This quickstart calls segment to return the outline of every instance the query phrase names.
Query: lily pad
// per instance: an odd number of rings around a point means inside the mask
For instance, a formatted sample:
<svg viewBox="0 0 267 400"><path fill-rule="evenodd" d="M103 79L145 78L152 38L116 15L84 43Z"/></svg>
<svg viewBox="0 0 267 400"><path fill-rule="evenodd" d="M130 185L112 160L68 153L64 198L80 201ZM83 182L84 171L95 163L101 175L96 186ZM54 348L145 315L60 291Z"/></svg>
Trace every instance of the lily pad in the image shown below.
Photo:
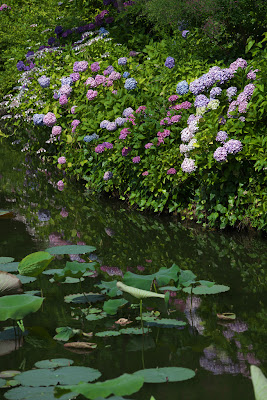
<svg viewBox="0 0 267 400"><path fill-rule="evenodd" d="M107 315L105 312L101 312L101 313L94 314L90 314L86 315L86 320L90 321L94 321L102 319L108 316Z"/></svg>
<svg viewBox="0 0 267 400"><path fill-rule="evenodd" d="M56 400L56 397L54 397L54 387L20 387L9 390L4 395L4 397L8 400ZM73 393L70 394L62 395L61 400L68 400L77 396L77 394Z"/></svg>
<svg viewBox="0 0 267 400"><path fill-rule="evenodd" d="M179 280L177 275L180 269L177 265L173 264L171 268L168 269L163 267L159 271L154 274L148 275L140 275L132 273L128 271L124 276L123 282L127 285L141 289L149 291L152 283L155 278L160 286L168 285L171 280L175 281Z"/></svg>
<svg viewBox="0 0 267 400"><path fill-rule="evenodd" d="M34 365L36 365L34 366L41 369L44 368L55 368L60 367L73 365L74 361L70 359L60 358L58 359L44 360L36 362Z"/></svg>
<svg viewBox="0 0 267 400"><path fill-rule="evenodd" d="M123 306L128 303L126 300L121 298L122 299L118 299L110 300L106 301L103 306L103 310L108 314L113 315L117 313L118 308L122 307Z"/></svg>
<svg viewBox="0 0 267 400"><path fill-rule="evenodd" d="M144 382L144 378L141 376L132 375L128 374L124 374L120 376L120 377L102 382L98 382L93 384L81 383L78 385L67 387L69 386L61 387L56 387L55 390L56 395L59 395L71 392L73 392L81 394L87 398L92 400L96 399L100 397L107 398L110 394L114 394L120 396L126 395L130 395L140 390Z"/></svg>
<svg viewBox="0 0 267 400"><path fill-rule="evenodd" d="M95 336L102 337L118 336L122 334L118 331L102 331L104 332L99 332L95 333Z"/></svg>
<svg viewBox="0 0 267 400"><path fill-rule="evenodd" d="M216 285L216 284L211 287L205 286L198 286L193 288L192 291L193 294L197 295L216 294L228 291L229 289L230 291L230 287L223 285ZM182 290L187 293L191 293L191 287L187 287Z"/></svg>
<svg viewBox="0 0 267 400"><path fill-rule="evenodd" d="M195 282L196 275L190 270L181 270L180 272L179 281L179 285L181 285L187 287L191 284Z"/></svg>
<svg viewBox="0 0 267 400"><path fill-rule="evenodd" d="M12 378L17 375L21 373L20 371L12 370L8 370L4 371L1 371L0 374L0 378L7 379Z"/></svg>
<svg viewBox="0 0 267 400"><path fill-rule="evenodd" d="M164 367L162 368L156 368L146 369L140 370L135 372L134 375L141 376L144 378L144 383L158 383L175 382L187 380L192 378L195 376L195 372L191 369L178 367Z"/></svg>
<svg viewBox="0 0 267 400"><path fill-rule="evenodd" d="M14 258L10 257L0 257L0 264L4 264L9 263L14 261ZM1 214L1 209L0 212Z"/></svg>
<svg viewBox="0 0 267 400"><path fill-rule="evenodd" d="M64 280L62 281L60 281L60 283L65 284L74 284L78 283L85 280L81 277L80 279L71 277L67 277L65 278L63 277ZM49 282L52 283L57 282L55 281L58 281L53 278L49 279Z"/></svg>
<svg viewBox="0 0 267 400"><path fill-rule="evenodd" d="M177 291L181 290L181 289L174 286L167 286L163 287L160 287L159 290L162 291Z"/></svg>
<svg viewBox="0 0 267 400"><path fill-rule="evenodd" d="M10 272L18 272L18 268L19 262L11 262L4 264L0 264L0 269L1 271Z"/></svg>
<svg viewBox="0 0 267 400"><path fill-rule="evenodd" d="M91 382L99 378L102 374L96 369L87 367L73 366L68 367L62 367L55 370L53 369L41 369L31 370L24 372L17 376L17 380L21 383L22 386L30 386L34 387L43 386L54 386L59 384L64 385L68 384L73 385L77 384L82 381L85 382Z"/></svg>
<svg viewBox="0 0 267 400"><path fill-rule="evenodd" d="M64 270L59 268L58 269L54 268L56 269L51 269L45 270L41 273L47 275L54 275L55 273L59 274Z"/></svg>
<svg viewBox="0 0 267 400"><path fill-rule="evenodd" d="M22 284L26 284L31 283L35 281L36 281L37 278L29 276L19 275L21 274L16 274L16 277L20 279L18 280L20 280Z"/></svg>
<svg viewBox="0 0 267 400"><path fill-rule="evenodd" d="M185 326L186 324L186 322L168 318L169 319L165 318L160 319L150 316L144 316L143 319L147 324L149 326L158 326L170 328L174 327L178 327ZM136 320L140 320L142 318L138 317L137 316Z"/></svg>
<svg viewBox="0 0 267 400"><path fill-rule="evenodd" d="M4 379L0 378L0 388L4 387L6 383L6 381Z"/></svg>
<svg viewBox="0 0 267 400"><path fill-rule="evenodd" d="M122 330L121 328L119 332L122 334L131 334L140 335L144 333L142 332L147 333L152 331L148 328L144 328L144 330L141 329L143 328L123 328Z"/></svg>
<svg viewBox="0 0 267 400"><path fill-rule="evenodd" d="M23 291L22 285L21 281L16 277L18 276L2 271L0 271L0 296L15 294L22 293Z"/></svg>
<svg viewBox="0 0 267 400"><path fill-rule="evenodd" d="M20 274L26 276L35 277L39 275L49 264L53 259L54 257L52 256L48 253L44 251L41 251L30 254L21 260L20 264L19 262L18 270Z"/></svg>
<svg viewBox="0 0 267 400"><path fill-rule="evenodd" d="M122 291L117 288L117 280L116 280L108 282L109 281L101 281L101 284L96 284L95 286L99 288L100 288L102 293L108 295L106 296L113 297L120 296L122 293Z"/></svg>
<svg viewBox="0 0 267 400"><path fill-rule="evenodd" d="M0 298L0 321L4 321L10 318L16 320L21 320L27 315L32 312L36 312L41 306L43 302L44 298L22 294L20 295L13 295L5 296Z"/></svg>
<svg viewBox="0 0 267 400"><path fill-rule="evenodd" d="M96 248L92 246L84 245L65 245L61 246L58 246L49 248L44 251L49 252L47 253L55 255L76 254L83 254L90 253L96 250Z"/></svg>
<svg viewBox="0 0 267 400"><path fill-rule="evenodd" d="M76 303L78 304L85 303L89 302L88 303L100 301L104 299L104 297L102 294L90 292L91 293L79 294L74 294L68 295L64 297L64 301L67 303Z"/></svg>

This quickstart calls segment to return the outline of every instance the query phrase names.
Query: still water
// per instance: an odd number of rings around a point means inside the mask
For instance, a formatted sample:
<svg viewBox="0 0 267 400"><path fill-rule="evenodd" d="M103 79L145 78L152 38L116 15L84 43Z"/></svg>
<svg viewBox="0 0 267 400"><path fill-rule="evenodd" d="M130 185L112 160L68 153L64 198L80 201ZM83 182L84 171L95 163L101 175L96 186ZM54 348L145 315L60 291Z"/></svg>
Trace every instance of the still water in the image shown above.
<svg viewBox="0 0 267 400"><path fill-rule="evenodd" d="M176 217L144 214L128 208L125 203L84 193L81 186L70 182L62 192L57 189L55 172L50 172L42 162L34 163L20 152L12 150L1 144L0 153L0 208L13 212L12 218L0 219L0 256L9 256L19 261L28 254L52 246L67 244L86 244L96 246L95 254L103 270L103 275L87 279L81 284L51 284L48 276L42 276L38 281L25 285L26 290L42 289L46 298L42 310L25 318L24 323L29 332L20 348L8 350L0 336L0 371L10 369L25 371L31 369L37 361L50 358L70 358L78 365L89 366L101 370L103 379L114 378L126 372L131 373L142 368L175 366L191 368L196 371L196 377L189 381L161 384L146 384L131 399L149 400L152 394L156 400L174 399L193 400L254 399L249 369L250 364L258 365L267 375L266 321L267 247L266 238L257 233L206 231L193 224L180 223ZM183 269L191 269L199 278L230 286L230 292L210 296L194 297L190 315L190 299L178 294L170 299L170 306L180 319L187 321L187 326L182 329L154 327L147 337L129 335L107 338L93 338L99 346L92 352L70 351L53 338L57 327L68 326L81 329L81 321L71 318L71 305L64 303L64 296L84 290L96 292L95 284L108 279L118 271L122 274L128 270L141 274L150 274L162 267L170 267L174 263ZM94 321L84 327L86 332L110 329L114 324L114 317L108 317L102 320ZM217 318L217 313L232 312L236 314L236 321L226 322ZM116 318L128 317L119 312ZM0 322L0 331L6 324ZM63 261L59 259L58 266L62 266Z"/></svg>

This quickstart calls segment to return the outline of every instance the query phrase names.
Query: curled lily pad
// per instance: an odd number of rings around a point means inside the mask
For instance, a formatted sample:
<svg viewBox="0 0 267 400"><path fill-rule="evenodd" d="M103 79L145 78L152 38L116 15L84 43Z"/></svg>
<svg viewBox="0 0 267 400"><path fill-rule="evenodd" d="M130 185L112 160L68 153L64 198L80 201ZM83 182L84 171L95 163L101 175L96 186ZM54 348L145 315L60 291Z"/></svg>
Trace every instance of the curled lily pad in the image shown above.
<svg viewBox="0 0 267 400"><path fill-rule="evenodd" d="M91 382L99 378L102 374L96 369L91 368L87 367L72 366L68 367L62 367L55 370L53 369L39 369L31 370L24 372L17 376L17 380L21 383L22 386L30 386L34 387L43 386L54 386L59 384L64 385L68 384L72 385L77 384L82 381L85 382Z"/></svg>
<svg viewBox="0 0 267 400"><path fill-rule="evenodd" d="M133 296L138 299L142 299L154 297L161 298L165 299L164 298L166 297L162 294L160 294L153 292L136 288L131 286L125 285L125 284L121 282L117 282L117 288L124 292L125 292Z"/></svg>
<svg viewBox="0 0 267 400"><path fill-rule="evenodd" d="M22 293L23 291L22 284L21 282L16 276L6 272L0 271L0 296L15 294Z"/></svg>
<svg viewBox="0 0 267 400"><path fill-rule="evenodd" d="M21 275L35 277L39 275L49 264L53 259L53 256L52 256L48 253L44 251L41 251L30 254L21 260L20 264L19 262L18 270Z"/></svg>
<svg viewBox="0 0 267 400"><path fill-rule="evenodd" d="M175 382L187 380L192 378L195 376L195 372L191 369L178 367L164 367L162 368L156 368L146 369L140 370L135 372L134 375L141 376L144 378L144 383L158 383Z"/></svg>
<svg viewBox="0 0 267 400"><path fill-rule="evenodd" d="M5 296L0 298L0 321L4 321L10 318L16 320L21 320L27 315L32 312L36 312L41 306L44 299L39 297L22 294L20 295L13 295Z"/></svg>
<svg viewBox="0 0 267 400"><path fill-rule="evenodd" d="M58 359L44 360L36 362L34 365L38 368L55 368L60 367L73 365L74 361L70 359L60 358Z"/></svg>

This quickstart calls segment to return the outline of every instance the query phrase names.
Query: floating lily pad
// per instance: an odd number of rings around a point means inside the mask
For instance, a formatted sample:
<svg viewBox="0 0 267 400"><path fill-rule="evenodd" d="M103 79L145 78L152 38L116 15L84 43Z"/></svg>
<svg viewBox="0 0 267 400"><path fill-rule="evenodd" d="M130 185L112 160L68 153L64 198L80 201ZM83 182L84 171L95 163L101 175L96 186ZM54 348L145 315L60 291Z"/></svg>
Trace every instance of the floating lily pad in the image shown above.
<svg viewBox="0 0 267 400"><path fill-rule="evenodd" d="M37 278L28 276L20 275L21 274L16 274L16 277L19 278L19 279L23 285L26 284L31 283L35 281L36 281Z"/></svg>
<svg viewBox="0 0 267 400"><path fill-rule="evenodd" d="M143 334L143 330L145 334L146 333L147 333L152 331L148 328L144 328L144 330L141 329L143 328L124 328L119 331L122 334L132 334L139 335Z"/></svg>
<svg viewBox="0 0 267 400"><path fill-rule="evenodd" d="M34 365L36 365L34 366L41 369L46 368L44 369L49 368L47 369L54 368L68 366L72 365L74 362L74 361L70 359L60 358L58 359L44 360L36 362Z"/></svg>
<svg viewBox="0 0 267 400"><path fill-rule="evenodd" d="M181 290L181 289L174 286L167 286L163 287L160 287L159 290L162 291L177 291Z"/></svg>
<svg viewBox="0 0 267 400"><path fill-rule="evenodd" d="M18 294L23 292L22 284L20 280L16 276L4 271L0 271L0 296L15 294Z"/></svg>
<svg viewBox="0 0 267 400"><path fill-rule="evenodd" d="M78 385L67 387L69 386L61 387L56 387L55 390L56 395L59 395L67 393L72 392L78 393L84 395L86 398L94 400L100 397L107 398L110 394L114 394L120 396L126 395L130 395L140 390L144 382L144 378L141 376L126 374L120 375L120 377L102 382L98 382L93 384L81 383Z"/></svg>
<svg viewBox="0 0 267 400"><path fill-rule="evenodd" d="M62 272L64 270L59 268L57 269L51 269L45 270L41 273L43 274L48 275L54 275L56 273L58 274Z"/></svg>
<svg viewBox="0 0 267 400"><path fill-rule="evenodd" d="M81 277L80 279L77 278L67 277L62 281L59 282L62 284L74 284L78 283L85 280ZM55 281L58 281L53 278L49 279L49 282L52 283L57 282Z"/></svg>
<svg viewBox="0 0 267 400"><path fill-rule="evenodd" d="M121 335L121 332L117 331L102 331L104 332L99 332L95 333L95 336L102 337L117 336Z"/></svg>
<svg viewBox="0 0 267 400"><path fill-rule="evenodd" d="M159 319L152 316L144 316L143 319L147 324L149 326L157 326L166 327L168 328L185 326L186 324L186 322L173 319L169 319L165 318ZM135 319L139 320L142 318L138 317Z"/></svg>
<svg viewBox="0 0 267 400"><path fill-rule="evenodd" d="M18 272L18 268L19 262L11 262L4 264L0 264L0 269L1 271L10 272Z"/></svg>
<svg viewBox="0 0 267 400"><path fill-rule="evenodd" d="M229 289L230 291L230 287L223 285L216 285L216 284L211 287L205 286L198 286L193 288L192 291L193 294L197 295L216 294L228 291ZM187 293L191 293L191 287L187 287L182 290Z"/></svg>
<svg viewBox="0 0 267 400"><path fill-rule="evenodd" d="M6 383L6 381L4 379L0 378L0 388L4 387Z"/></svg>
<svg viewBox="0 0 267 400"><path fill-rule="evenodd" d="M73 366L68 367L62 367L55 370L53 369L41 369L31 370L24 372L17 376L17 380L21 383L22 386L30 386L34 387L41 386L54 386L59 384L64 385L68 384L73 385L77 384L82 381L85 382L91 382L99 378L101 375L100 371L92 368L87 367Z"/></svg>
<svg viewBox="0 0 267 400"><path fill-rule="evenodd" d="M20 386L20 384L17 380L13 379L9 380L7 380L5 385L4 388L12 388L18 386Z"/></svg>
<svg viewBox="0 0 267 400"><path fill-rule="evenodd" d="M94 314L90 314L86 315L86 320L90 321L94 321L102 319L108 316L107 315L105 312L101 312L101 313Z"/></svg>
<svg viewBox="0 0 267 400"><path fill-rule="evenodd" d="M14 258L10 257L0 257L0 264L4 264L9 263L14 261ZM1 215L1 211L0 209L0 213Z"/></svg>
<svg viewBox="0 0 267 400"><path fill-rule="evenodd" d="M7 379L12 378L17 375L21 373L20 371L12 370L8 370L4 371L1 371L0 374L0 378Z"/></svg>
<svg viewBox="0 0 267 400"><path fill-rule="evenodd" d="M192 378L195 376L195 372L191 369L178 367L164 367L162 368L156 368L146 369L140 370L135 372L134 375L141 376L144 378L144 383L158 383L175 382L187 380Z"/></svg>
<svg viewBox="0 0 267 400"><path fill-rule="evenodd" d="M58 246L49 248L44 251L48 252L50 254L56 255L75 254L81 254L90 253L96 250L96 248L92 246L84 245L66 245L62 246Z"/></svg>
<svg viewBox="0 0 267 400"><path fill-rule="evenodd" d="M5 296L0 298L0 321L4 321L10 318L16 320L21 320L27 315L32 312L36 312L40 308L44 298L22 294L20 295L13 295Z"/></svg>
<svg viewBox="0 0 267 400"><path fill-rule="evenodd" d="M64 301L67 303L75 303L79 304L84 303L90 302L88 303L100 301L104 299L104 297L102 294L90 292L91 293L79 294L72 294L64 297Z"/></svg>
<svg viewBox="0 0 267 400"><path fill-rule="evenodd" d="M121 298L122 299L114 299L106 301L103 306L103 310L108 314L113 315L117 313L118 308L119 308L123 306L128 303L125 299Z"/></svg>
<svg viewBox="0 0 267 400"><path fill-rule="evenodd" d="M20 387L9 390L4 395L4 397L8 400L56 400L56 397L54 397L54 387ZM65 395L64 395L59 399L64 400L68 400L73 398L77 396L78 395L74 393L70 393Z"/></svg>

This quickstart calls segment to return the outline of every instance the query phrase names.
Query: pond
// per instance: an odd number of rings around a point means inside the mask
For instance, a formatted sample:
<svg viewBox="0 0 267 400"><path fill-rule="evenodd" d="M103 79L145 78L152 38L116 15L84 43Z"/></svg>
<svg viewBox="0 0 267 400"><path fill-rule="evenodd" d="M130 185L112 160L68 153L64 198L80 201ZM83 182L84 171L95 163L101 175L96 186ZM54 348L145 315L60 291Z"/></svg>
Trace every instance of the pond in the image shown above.
<svg viewBox="0 0 267 400"><path fill-rule="evenodd" d="M84 193L81 185L70 183L62 192L56 188L56 171L46 170L42 162L36 163L26 157L22 153L6 147L1 142L0 155L0 209L11 211L7 216L0 218L0 257L7 256L19 261L29 254L55 246L70 245L92 245L97 249L88 256L74 255L56 256L51 268L64 268L66 261L97 261L97 270L76 283L53 282L53 274L41 274L36 281L24 284L24 291L41 290L45 299L39 311L24 318L25 334L19 343L4 333L4 328L11 325L7 322L0 322L0 370L12 370L27 371L35 368L34 364L41 360L63 358L75 361L72 365L95 368L101 372L101 380L113 379L125 373L131 374L143 368L174 367L189 368L195 372L195 377L187 381L172 383L145 383L140 391L124 398L147 400L153 395L156 400L171 399L241 399L254 400L249 368L251 364L259 366L265 374L267 370L266 327L266 287L267 279L266 266L267 244L265 239L260 233L205 231L193 224L183 223L175 216L144 214L128 208L126 203ZM128 334L105 338L94 334L98 332L116 331L120 328L140 327L139 307L130 307L128 303L113 315L107 315L103 318L85 318L84 311L85 303L64 302L64 296L87 292L100 293L103 288L97 286L103 281L121 280L127 271L142 276L154 274L162 267L169 268L174 264L183 270L190 270L200 279L210 281L229 286L230 290L223 293L191 297L182 291L171 291L169 302L169 315L159 307L162 317L187 322L181 326L147 324L150 331L144 335ZM94 337L75 336L66 342L54 339L58 327L69 327L87 333L93 332ZM90 301L91 313L96 316L102 313L103 301L110 299L106 295ZM65 347L66 343L75 341L92 342L98 346L91 349ZM236 320L222 320L216 314L235 313ZM133 322L125 327L120 327L114 322L121 318L125 318ZM143 307L144 317L153 309ZM1 388L0 397L9 392ZM34 396L35 400L53 398Z"/></svg>

